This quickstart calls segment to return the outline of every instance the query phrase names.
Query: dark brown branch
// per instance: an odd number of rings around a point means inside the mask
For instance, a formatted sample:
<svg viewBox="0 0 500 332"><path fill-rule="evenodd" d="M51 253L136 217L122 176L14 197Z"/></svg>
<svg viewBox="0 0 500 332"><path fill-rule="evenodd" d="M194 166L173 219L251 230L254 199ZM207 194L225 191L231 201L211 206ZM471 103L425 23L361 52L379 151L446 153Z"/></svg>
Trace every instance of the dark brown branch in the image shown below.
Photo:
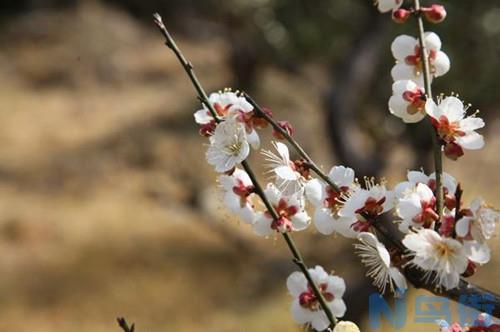
<svg viewBox="0 0 500 332"><path fill-rule="evenodd" d="M122 329L125 332L134 332L135 330L135 324L132 324L129 328L129 326L125 318L121 317L118 317L117 320L118 324Z"/></svg>
<svg viewBox="0 0 500 332"><path fill-rule="evenodd" d="M205 91L196 76L191 63L187 60L178 47L166 28L159 13L155 13L153 16L156 24L162 33L166 40L165 45L172 50L185 70L198 94L198 98L207 108L218 124L221 121L209 100ZM332 328L336 325L337 321L326 301L323 295L316 284L315 284L301 255L291 236L287 233L281 233L288 246L293 256L293 261L303 273L308 281L313 291L328 319ZM248 162L246 160L240 163L249 176L255 188L255 192L263 202L274 221L278 221L280 218L274 207L270 202L265 194Z"/></svg>

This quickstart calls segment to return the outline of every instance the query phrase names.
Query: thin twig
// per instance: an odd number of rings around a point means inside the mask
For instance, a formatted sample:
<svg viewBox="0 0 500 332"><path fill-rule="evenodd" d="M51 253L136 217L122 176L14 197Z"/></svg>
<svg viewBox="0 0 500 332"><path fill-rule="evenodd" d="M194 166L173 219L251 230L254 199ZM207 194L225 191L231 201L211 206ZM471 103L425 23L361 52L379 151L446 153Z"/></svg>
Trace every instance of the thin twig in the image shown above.
<svg viewBox="0 0 500 332"><path fill-rule="evenodd" d="M217 113L208 99L207 95L195 74L192 64L187 60L178 47L166 28L159 13L155 13L153 16L156 24L162 33L166 40L165 45L174 52L190 79L198 94L198 98L207 108L218 124L222 121L217 117ZM318 287L314 282L303 259L299 250L291 237L287 232L282 234L293 256L293 262L298 266L305 276L328 319L332 328L336 325L337 320L331 311L324 297ZM240 163L249 176L255 188L255 192L261 199L275 222L281 219L275 209L266 196L253 171L248 162L246 160Z"/></svg>
<svg viewBox="0 0 500 332"><path fill-rule="evenodd" d="M436 207L439 218L435 225L435 230L438 230L440 226L440 221L442 214L444 197L442 179L443 170L442 153L442 147L437 132L431 124L433 131L433 150L435 171L436 183ZM432 100L433 98L431 85L430 64L425 42L425 34L420 2L419 0L414 0L414 3L417 21L418 33L418 37L423 67L423 74L425 89L425 93L427 98Z"/></svg>
<svg viewBox="0 0 500 332"><path fill-rule="evenodd" d="M118 325L122 328L124 332L134 332L135 330L135 324L132 324L129 328L129 326L125 318L121 317L118 317L117 319Z"/></svg>

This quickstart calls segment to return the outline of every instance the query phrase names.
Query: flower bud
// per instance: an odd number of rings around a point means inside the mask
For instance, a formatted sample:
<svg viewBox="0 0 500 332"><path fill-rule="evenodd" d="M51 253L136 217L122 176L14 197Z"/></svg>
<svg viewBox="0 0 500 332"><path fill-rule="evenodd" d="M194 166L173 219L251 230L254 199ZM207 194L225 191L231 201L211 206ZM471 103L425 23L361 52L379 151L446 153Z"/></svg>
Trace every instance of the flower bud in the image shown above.
<svg viewBox="0 0 500 332"><path fill-rule="evenodd" d="M447 14L445 8L441 5L434 4L430 6L432 7L425 7L421 9L424 15L429 22L434 23L441 23L445 19Z"/></svg>
<svg viewBox="0 0 500 332"><path fill-rule="evenodd" d="M334 332L360 332L360 330L356 324L350 321L340 321L335 327L333 331Z"/></svg>
<svg viewBox="0 0 500 332"><path fill-rule="evenodd" d="M473 262L469 260L468 264L466 269L462 275L463 277L467 278L473 275L474 275L477 270L477 265Z"/></svg>
<svg viewBox="0 0 500 332"><path fill-rule="evenodd" d="M278 121L277 123L279 126L281 128L287 132L290 136L292 136L294 132L294 129L290 122L286 121ZM282 140L285 139L284 135L280 132L276 130L273 130L273 136L278 139Z"/></svg>
<svg viewBox="0 0 500 332"><path fill-rule="evenodd" d="M399 8L401 9L394 10L392 13L392 18L394 22L399 23L404 23L408 20L411 15L411 11L405 9Z"/></svg>
<svg viewBox="0 0 500 332"><path fill-rule="evenodd" d="M449 158L456 161L459 157L463 156L464 154L463 150L460 145L457 144L452 142L453 143L447 143L444 150L445 155Z"/></svg>

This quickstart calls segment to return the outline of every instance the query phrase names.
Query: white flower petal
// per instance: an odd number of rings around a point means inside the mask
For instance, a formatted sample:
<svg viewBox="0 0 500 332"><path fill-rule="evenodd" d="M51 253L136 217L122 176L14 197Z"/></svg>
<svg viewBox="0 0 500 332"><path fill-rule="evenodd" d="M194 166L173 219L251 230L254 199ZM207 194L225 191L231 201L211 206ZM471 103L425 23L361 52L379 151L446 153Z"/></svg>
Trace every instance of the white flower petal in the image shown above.
<svg viewBox="0 0 500 332"><path fill-rule="evenodd" d="M267 236L271 235L275 231L271 228L272 220L273 219L267 218L264 214L260 214L256 219L254 223L253 224L253 230L257 235L262 236Z"/></svg>
<svg viewBox="0 0 500 332"><path fill-rule="evenodd" d="M476 117L468 117L460 121L460 130L465 131L471 131L482 128L485 126L483 119Z"/></svg>
<svg viewBox="0 0 500 332"><path fill-rule="evenodd" d="M426 32L424 37L425 43L426 48L429 50L439 51L441 48L441 41L439 37L436 33L432 32Z"/></svg>
<svg viewBox="0 0 500 332"><path fill-rule="evenodd" d="M444 75L445 74L449 71L451 65L449 57L443 52L439 51L436 56L433 63L435 71L434 74L435 77L439 77Z"/></svg>
<svg viewBox="0 0 500 332"><path fill-rule="evenodd" d="M313 328L317 331L323 331L327 329L330 324L330 323L325 313L321 310L322 311L317 311L312 313L312 317L311 324Z"/></svg>
<svg viewBox="0 0 500 332"><path fill-rule="evenodd" d="M308 227L310 219L308 215L305 211L304 211L297 213L291 217L294 232L295 231L300 231L305 229Z"/></svg>
<svg viewBox="0 0 500 332"><path fill-rule="evenodd" d="M487 244L483 244L476 241L464 241L464 247L466 251L468 258L472 261L479 264L485 264L489 261L491 257L491 253L490 249Z"/></svg>
<svg viewBox="0 0 500 332"><path fill-rule="evenodd" d="M297 323L301 324L305 324L309 322L311 318L311 312L307 309L303 308L300 304L298 299L297 299L293 301L290 309L292 316Z"/></svg>
<svg viewBox="0 0 500 332"><path fill-rule="evenodd" d="M485 144L483 136L475 132L469 132L464 136L460 137L456 137L456 142L461 146L466 149L473 150L475 150L483 148Z"/></svg>
<svg viewBox="0 0 500 332"><path fill-rule="evenodd" d="M408 35L401 35L396 37L391 46L391 50L393 55L395 59L400 60L404 60L408 56L414 54L415 50L415 46L417 45L417 41L415 38Z"/></svg>
<svg viewBox="0 0 500 332"><path fill-rule="evenodd" d="M464 217L457 221L457 222L455 226L455 229L457 236L462 237L466 237L469 232L469 227L471 219L470 217Z"/></svg>
<svg viewBox="0 0 500 332"><path fill-rule="evenodd" d="M325 235L329 235L333 233L335 227L333 218L331 217L330 210L329 210L325 208L319 208L315 211L314 220L314 224L316 228L321 234Z"/></svg>
<svg viewBox="0 0 500 332"><path fill-rule="evenodd" d="M286 282L287 288L289 292L293 297L297 297L304 292L308 291L308 283L306 278L302 272L295 271L288 277Z"/></svg>
<svg viewBox="0 0 500 332"><path fill-rule="evenodd" d="M333 315L336 317L343 317L347 309L345 304L343 300L338 298L336 298L328 304L331 310Z"/></svg>
<svg viewBox="0 0 500 332"><path fill-rule="evenodd" d="M318 179L313 179L309 181L308 181L305 186L305 194L307 198L313 205L317 207L322 206L322 205L324 198L324 186L320 180Z"/></svg>
<svg viewBox="0 0 500 332"><path fill-rule="evenodd" d="M205 109L202 109L195 112L194 115L195 122L199 124L206 124L210 123L213 119L213 118L209 112L209 111Z"/></svg>

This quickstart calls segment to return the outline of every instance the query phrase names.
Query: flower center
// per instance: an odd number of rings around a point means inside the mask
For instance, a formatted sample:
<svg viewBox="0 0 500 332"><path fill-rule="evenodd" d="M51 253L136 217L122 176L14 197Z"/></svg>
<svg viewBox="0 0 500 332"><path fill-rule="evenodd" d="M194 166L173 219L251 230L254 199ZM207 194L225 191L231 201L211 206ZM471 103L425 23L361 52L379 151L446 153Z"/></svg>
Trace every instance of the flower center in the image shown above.
<svg viewBox="0 0 500 332"><path fill-rule="evenodd" d="M342 195L342 193L345 193L349 191L349 187L345 186L339 188L340 192L335 191L332 187L328 186L326 188L326 197L324 201L324 205L325 207L330 209L332 213L332 214L336 215L341 208L342 208L343 204L339 199Z"/></svg>
<svg viewBox="0 0 500 332"><path fill-rule="evenodd" d="M307 291L300 294L299 298L299 302L302 307L309 310L313 311L317 311L321 309L319 301L314 293L313 289L309 285ZM319 289L321 293L327 302L334 300L334 295L331 293L326 291L327 289L327 283L323 283L319 285Z"/></svg>
<svg viewBox="0 0 500 332"><path fill-rule="evenodd" d="M414 68L415 74L419 75L422 72L423 68L423 60L421 54L421 49L419 45L418 44L415 48L414 54L412 55L407 56L405 59L406 64L414 66ZM434 50L430 50L428 55L430 68L429 69L431 74L434 74L436 70L434 64L434 62L437 56L437 52Z"/></svg>
<svg viewBox="0 0 500 332"><path fill-rule="evenodd" d="M243 143L240 141L236 140L236 141L226 146L227 150L230 155L237 156L240 152Z"/></svg>
<svg viewBox="0 0 500 332"><path fill-rule="evenodd" d="M246 205L248 196L253 193L255 189L253 185L246 186L241 179L237 179L237 183L236 184L233 188L233 193L240 197L240 205L242 208Z"/></svg>
<svg viewBox="0 0 500 332"><path fill-rule="evenodd" d="M383 209L383 205L386 199L385 195L384 197L378 200L372 197L369 197L365 202L364 206L360 208L355 211L357 214L361 214L369 219L373 219L383 212L384 208Z"/></svg>
<svg viewBox="0 0 500 332"><path fill-rule="evenodd" d="M293 225L291 219L298 211L298 207L293 205L289 206L287 201L284 199L280 199L278 205L274 207L276 211L279 216L279 220L273 220L271 227L274 231L275 230L282 232L288 232L293 230Z"/></svg>
<svg viewBox="0 0 500 332"><path fill-rule="evenodd" d="M435 244L435 250L439 258L446 258L452 254L453 253L453 249L449 247L446 243L445 243L440 242Z"/></svg>
<svg viewBox="0 0 500 332"><path fill-rule="evenodd" d="M403 93L403 99L409 102L410 104L407 108L407 112L412 115L424 111L425 103L423 90L417 87L416 88L412 90L408 90Z"/></svg>
<svg viewBox="0 0 500 332"><path fill-rule="evenodd" d="M458 122L450 122L446 116L442 115L438 120L431 118L434 126L437 130L440 137L444 142L449 143L454 142L456 136L464 136L465 134L464 132L459 130L460 127Z"/></svg>
<svg viewBox="0 0 500 332"><path fill-rule="evenodd" d="M230 104L223 106L222 105L218 103L214 103L213 106L218 116L223 117L227 116L229 112L229 110L232 105L233 104Z"/></svg>
<svg viewBox="0 0 500 332"><path fill-rule="evenodd" d="M424 228L428 228L431 227L432 223L435 221L439 220L439 215L434 211L435 203L436 205L436 200L434 197L427 201L422 200L421 203L421 213L417 215L413 218L413 222L421 224Z"/></svg>

